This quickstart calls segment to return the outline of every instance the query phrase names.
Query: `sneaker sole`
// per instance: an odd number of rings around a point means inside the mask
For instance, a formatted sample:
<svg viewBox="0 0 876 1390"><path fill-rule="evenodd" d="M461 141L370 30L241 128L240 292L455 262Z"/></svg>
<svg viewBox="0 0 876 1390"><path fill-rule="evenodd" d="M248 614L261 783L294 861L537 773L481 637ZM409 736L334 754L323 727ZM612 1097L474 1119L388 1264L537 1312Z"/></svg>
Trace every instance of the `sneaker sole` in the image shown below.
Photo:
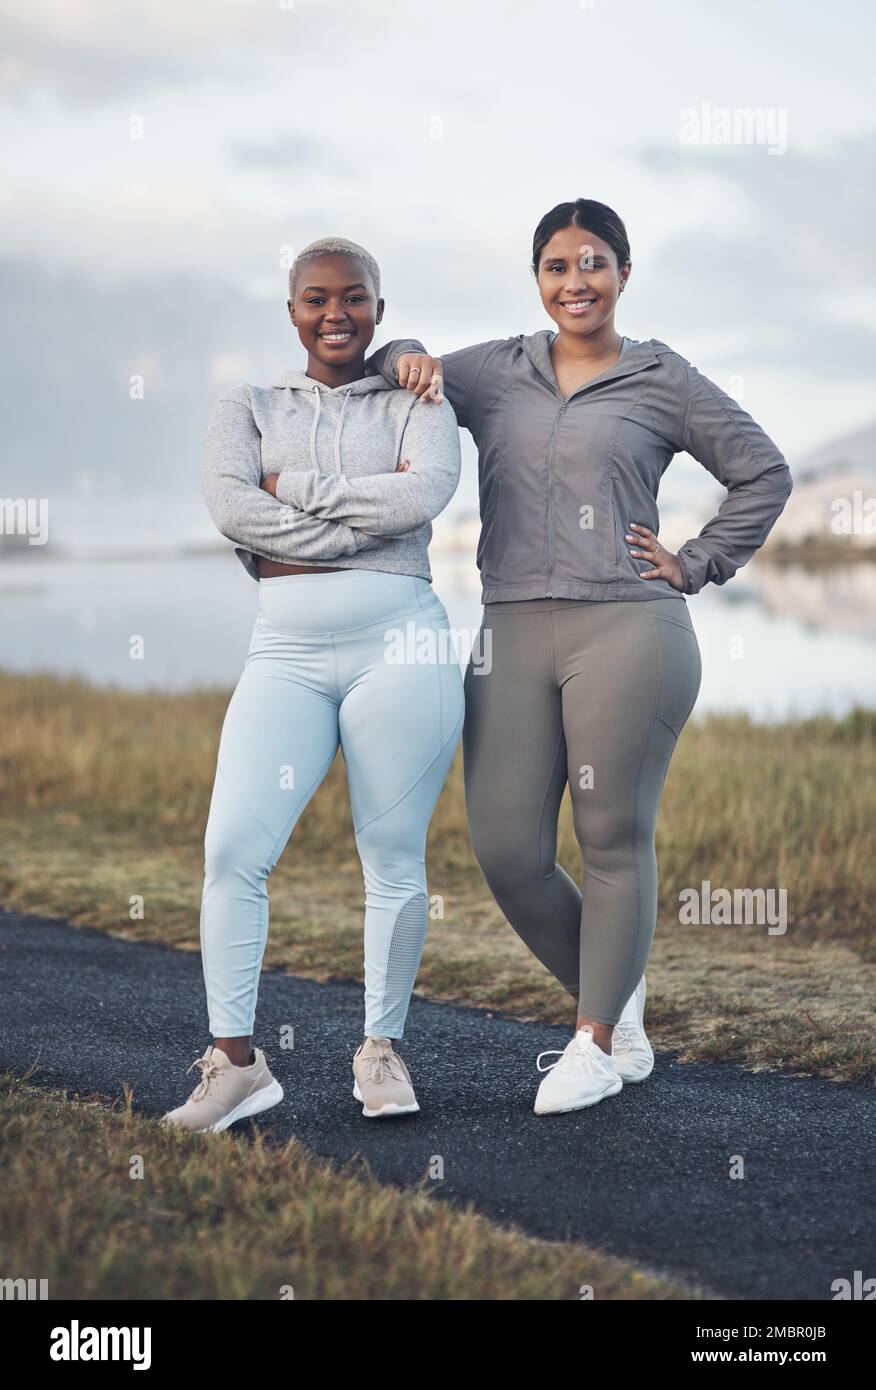
<svg viewBox="0 0 876 1390"><path fill-rule="evenodd" d="M371 1110L364 1104L362 1096L358 1086L358 1082L354 1082L353 1095L356 1100L363 1103L363 1115L369 1118L376 1118L391 1117L411 1113L419 1112L419 1104L415 1101L407 1107L392 1103L377 1110Z"/></svg>
<svg viewBox="0 0 876 1390"><path fill-rule="evenodd" d="M592 1106L602 1100L618 1094L623 1089L623 1081L619 1078L617 1084L612 1083L598 1095L589 1097L581 1101L561 1106L551 1106L544 1108L533 1107L534 1113L538 1115L568 1113Z"/></svg>
<svg viewBox="0 0 876 1390"><path fill-rule="evenodd" d="M250 1117L260 1113L272 1107L282 1101L284 1094L282 1087L275 1078L270 1085L252 1094L226 1115L212 1125L208 1127L211 1132L222 1131L241 1119Z"/></svg>

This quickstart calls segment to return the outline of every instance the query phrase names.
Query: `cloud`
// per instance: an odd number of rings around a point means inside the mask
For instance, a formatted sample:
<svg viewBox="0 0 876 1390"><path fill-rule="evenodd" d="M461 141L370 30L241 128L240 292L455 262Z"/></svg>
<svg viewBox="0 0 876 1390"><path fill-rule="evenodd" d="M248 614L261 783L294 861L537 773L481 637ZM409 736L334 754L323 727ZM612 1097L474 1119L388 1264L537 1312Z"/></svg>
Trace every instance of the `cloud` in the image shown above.
<svg viewBox="0 0 876 1390"><path fill-rule="evenodd" d="M109 282L139 284L148 277L190 273L207 281L239 285L256 281L282 295L285 282L282 255L295 227L275 207L256 213L230 183L188 178L173 174L145 180L111 181L68 189L61 197L55 189L34 179L7 177L0 188L0 221L3 225L3 248L7 255L47 266L64 267ZM312 201L307 211L316 223L326 223L331 214Z"/></svg>
<svg viewBox="0 0 876 1390"><path fill-rule="evenodd" d="M821 154L792 147L785 156L770 158L761 147L742 147L712 151L691 147L643 149L638 157L643 168L677 182L664 190L667 199L684 192L684 219L642 269L647 285L631 284L631 294L644 292L646 305L660 298L662 319L670 332L725 338L727 363L784 365L788 370L806 369L837 380L871 377L876 360L876 319L872 314L873 246L866 230L876 216L876 180L873 176L876 134L841 141ZM724 218L726 208L746 209L747 216Z"/></svg>
<svg viewBox="0 0 876 1390"><path fill-rule="evenodd" d="M250 69L255 77L256 61L253 51L278 42L286 17L279 7L240 4L240 0L210 0L209 4L179 4L164 0L116 0L108 5L102 0L56 0L49 6L19 4L18 0L1 0L2 52L0 67L4 100L15 105L26 101L35 90L50 91L60 103L76 108L88 108L158 88L185 85L215 76L218 67L230 75Z"/></svg>
<svg viewBox="0 0 876 1390"><path fill-rule="evenodd" d="M761 147L691 147L677 143L675 113L701 90L736 92L770 79L787 34L754 9L733 12L734 41L750 62L714 43L707 16L638 4L581 11L567 0L490 5L448 0L437 10L412 9L408 0L296 0L294 7L229 0L190 5L174 0L56 0L49 6L0 0L12 142L0 203L7 260L2 277L15 309L16 343L0 366L17 386L10 401L40 415L48 388L60 423L41 418L35 441L23 423L16 437L18 463L34 454L53 479L73 448L116 479L116 449L137 460L137 478L167 477L184 432L192 442L222 371L248 361L237 377L265 381L290 350L282 250L334 232L367 245L381 263L387 300L386 337L418 335L436 352L549 326L528 268L533 225L551 204L579 193L608 200L626 217L633 245L634 274L617 323L629 336L663 338L721 381L740 374L754 411L766 400L782 425L812 439L852 424L875 351L868 229L875 210L874 133L838 139L858 118L841 100L862 61L858 44L842 71L823 56L847 41L841 24L800 49L785 74L797 83L788 154L773 158ZM597 62L585 83L561 77L555 35L581 52L624 52L625 99L618 102L615 70ZM797 144L797 128L816 67L826 84L817 97L820 150ZM122 392L128 373L150 362L151 398L139 416ZM127 119L142 113L147 138L128 144ZM155 407L163 392L174 408L162 421ZM624 48L634 18L638 42Z"/></svg>
<svg viewBox="0 0 876 1390"><path fill-rule="evenodd" d="M157 277L148 283L109 284L69 269L48 269L8 258L0 263L0 291L16 334L7 336L0 365L0 389L6 432L0 475L1 494L50 496L75 489L77 476L94 476L103 490L120 496L165 490L169 496L198 493L197 460L209 408L221 391L241 380L268 381L280 365L297 358L301 350L288 323L281 294L274 305L260 304L232 284L209 283L191 273ZM131 400L128 383L136 376L144 378L143 400Z"/></svg>
<svg viewBox="0 0 876 1390"><path fill-rule="evenodd" d="M243 170L293 170L298 174L307 169L332 178L345 176L356 170L363 172L362 160L355 161L336 144L301 132L287 131L263 140L254 139L230 141L226 153Z"/></svg>
<svg viewBox="0 0 876 1390"><path fill-rule="evenodd" d="M18 0L0 0L0 99L12 105L24 104L37 92L48 92L64 107L86 109L167 89L225 78L231 81L245 80L257 88L272 57L331 59L340 39L349 44L374 39L379 29L402 24L410 9L402 0L380 0L379 8L343 0L275 0L271 3L247 3L243 0L196 0L195 4L173 0L54 0L51 5L27 5Z"/></svg>

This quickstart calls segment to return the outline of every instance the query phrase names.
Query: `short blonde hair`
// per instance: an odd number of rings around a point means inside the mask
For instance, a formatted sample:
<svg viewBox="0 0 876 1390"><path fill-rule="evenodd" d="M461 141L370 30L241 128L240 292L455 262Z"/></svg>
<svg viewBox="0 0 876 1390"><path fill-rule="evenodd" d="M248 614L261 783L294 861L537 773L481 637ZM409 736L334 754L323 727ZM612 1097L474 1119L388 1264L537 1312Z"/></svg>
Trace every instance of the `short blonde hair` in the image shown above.
<svg viewBox="0 0 876 1390"><path fill-rule="evenodd" d="M288 279L288 295L290 300L294 300L296 283L303 267L310 261L326 254L341 254L355 257L364 263L372 279L376 297L380 298L380 270L374 257L361 246L347 239L339 237L326 237L310 243L297 255L290 268Z"/></svg>

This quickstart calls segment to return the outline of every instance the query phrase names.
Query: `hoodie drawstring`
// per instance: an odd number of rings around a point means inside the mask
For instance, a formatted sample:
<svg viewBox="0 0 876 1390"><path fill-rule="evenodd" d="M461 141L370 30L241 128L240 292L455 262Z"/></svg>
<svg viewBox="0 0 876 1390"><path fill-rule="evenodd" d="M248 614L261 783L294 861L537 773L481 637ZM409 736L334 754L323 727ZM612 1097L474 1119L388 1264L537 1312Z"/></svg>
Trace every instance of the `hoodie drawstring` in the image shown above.
<svg viewBox="0 0 876 1390"><path fill-rule="evenodd" d="M314 414L309 438L310 454L314 468L318 470L318 463L315 445L316 433L320 412L320 392L315 382L312 389L314 402Z"/></svg>
<svg viewBox="0 0 876 1390"><path fill-rule="evenodd" d="M320 392L318 386L315 382L312 389L314 400L314 414L309 437L310 456L315 470L319 468L316 450L316 435L321 409ZM345 394L334 438L334 450L335 472L340 475L342 471L340 449L340 438L343 425L344 415L352 390L348 390Z"/></svg>
<svg viewBox="0 0 876 1390"><path fill-rule="evenodd" d="M344 419L344 415L351 393L349 389L345 394L343 403L340 414L334 442L334 453L336 474L341 475L340 437Z"/></svg>

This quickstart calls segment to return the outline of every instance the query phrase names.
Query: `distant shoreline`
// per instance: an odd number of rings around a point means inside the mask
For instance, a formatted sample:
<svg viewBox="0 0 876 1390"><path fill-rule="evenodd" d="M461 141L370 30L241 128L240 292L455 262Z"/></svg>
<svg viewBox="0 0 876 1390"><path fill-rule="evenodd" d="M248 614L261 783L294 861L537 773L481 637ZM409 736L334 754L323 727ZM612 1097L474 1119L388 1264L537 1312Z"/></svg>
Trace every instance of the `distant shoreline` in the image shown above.
<svg viewBox="0 0 876 1390"><path fill-rule="evenodd" d="M778 566L802 563L827 568L862 562L876 562L876 545L860 545L850 544L845 540L830 541L820 537L811 537L792 542L781 540L766 546L756 554L760 563L770 563Z"/></svg>
<svg viewBox="0 0 876 1390"><path fill-rule="evenodd" d="M60 546L30 546L23 537L8 537L0 545L0 564L30 556L43 562L109 563L207 558L232 553L231 547L222 542L182 543L172 548L136 547L90 549ZM823 537L812 537L794 541L780 540L768 543L756 553L758 563L781 566L803 562L825 568L863 562L876 563L876 545L850 544L847 539L827 540ZM474 563L474 555L469 546L445 544L432 547L433 558L471 558Z"/></svg>

